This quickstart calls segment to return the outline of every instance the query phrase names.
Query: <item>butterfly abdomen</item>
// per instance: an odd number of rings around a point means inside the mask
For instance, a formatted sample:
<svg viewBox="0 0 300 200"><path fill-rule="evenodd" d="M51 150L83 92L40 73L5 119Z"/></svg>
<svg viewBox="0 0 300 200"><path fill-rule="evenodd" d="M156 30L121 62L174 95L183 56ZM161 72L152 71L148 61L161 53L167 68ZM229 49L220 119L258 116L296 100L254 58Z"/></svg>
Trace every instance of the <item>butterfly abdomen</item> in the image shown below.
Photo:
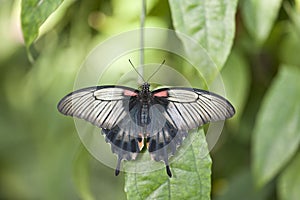
<svg viewBox="0 0 300 200"><path fill-rule="evenodd" d="M149 105L147 103L143 103L142 106L140 116L140 120L141 120L140 122L142 126L148 125L150 123L149 110Z"/></svg>

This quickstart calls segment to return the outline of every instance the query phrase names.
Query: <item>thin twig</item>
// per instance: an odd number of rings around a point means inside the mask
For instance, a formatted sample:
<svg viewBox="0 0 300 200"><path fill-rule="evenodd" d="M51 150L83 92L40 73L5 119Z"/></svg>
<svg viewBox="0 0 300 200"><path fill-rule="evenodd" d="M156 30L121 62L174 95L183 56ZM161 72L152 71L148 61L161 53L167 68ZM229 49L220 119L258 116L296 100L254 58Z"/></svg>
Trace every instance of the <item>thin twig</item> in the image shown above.
<svg viewBox="0 0 300 200"><path fill-rule="evenodd" d="M146 14L146 0L142 0L142 6L140 20L140 65L141 65L139 69L139 74L144 75L143 64L144 66L144 38L145 32L144 34L144 29ZM143 83L143 79L140 77L138 77L138 83L141 84Z"/></svg>

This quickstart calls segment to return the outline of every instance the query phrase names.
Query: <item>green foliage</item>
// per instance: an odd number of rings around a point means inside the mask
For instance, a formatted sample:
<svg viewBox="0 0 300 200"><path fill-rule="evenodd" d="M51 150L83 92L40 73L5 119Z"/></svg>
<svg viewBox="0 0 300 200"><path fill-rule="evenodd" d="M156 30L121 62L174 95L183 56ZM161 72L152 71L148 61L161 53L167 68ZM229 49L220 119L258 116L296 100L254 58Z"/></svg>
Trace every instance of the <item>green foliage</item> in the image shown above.
<svg viewBox="0 0 300 200"><path fill-rule="evenodd" d="M299 172L300 164L300 156L299 151L293 160L284 171L280 176L279 178L278 189L279 197L284 200L288 200L292 199L292 200L300 198L299 197L299 192L300 176Z"/></svg>
<svg viewBox="0 0 300 200"><path fill-rule="evenodd" d="M239 121L244 109L247 98L249 91L250 83L249 85L250 79L250 72L249 67L245 59L241 55L238 51L237 49L233 49L224 67L221 72L222 78L226 87L226 95L230 100L235 107L235 109L239 111L235 115L235 116L231 121L236 124L234 126L238 126ZM233 81L232 77L235 77ZM231 83L234 82L234 84Z"/></svg>
<svg viewBox="0 0 300 200"><path fill-rule="evenodd" d="M169 0L172 13L173 22L175 29L186 34L194 39L205 49L216 64L219 70L222 68L229 54L233 41L235 30L235 21L234 19L236 10L237 0L227 1L226 2L217 0L205 1L192 0L192 1ZM197 53L196 47L186 46L186 50L189 54ZM193 59L198 57L194 54Z"/></svg>
<svg viewBox="0 0 300 200"><path fill-rule="evenodd" d="M209 153L203 130L191 134L183 146L171 160L171 167L174 177L168 178L164 168L153 170L163 166L163 163L152 162L151 166L144 166L142 160L151 160L146 152L136 161L124 163L124 169L150 169L147 173L123 173L115 178L113 170L94 159L81 143L75 129L73 120L60 115L56 110L56 106L61 97L72 90L80 65L91 50L106 39L125 31L139 28L139 21L141 1L93 0L24 0L20 1L2 0L0 10L0 116L0 199L126 199L167 199L245 199L245 195L249 199L298 199L300 179L298 171L300 167L299 145L300 93L300 62L299 58L300 46L300 1L276 0L269 1L241 0L237 6L237 0L210 0L196 1L178 0L148 1L146 27L172 28L193 38L199 45L189 46L182 34L177 34L190 58L202 67L199 73L210 83L214 81L217 73L222 73L228 99L233 103L237 112L235 118L228 120L216 147ZM204 85L195 70L189 70L186 63L167 57L166 60L180 65L175 68L193 84ZM114 76L104 79L111 81L123 75L128 68L122 66L111 70ZM153 57L161 60L161 52L146 52L145 62L152 62ZM216 65L216 69L212 67L210 58L199 53L201 45ZM35 56L35 62L30 63L26 55L28 51ZM162 70L157 76L168 79L170 75ZM152 38L153 42L163 42L164 37ZM103 152L108 148L106 144L100 147ZM105 54L98 57L100 63ZM107 157L115 157L109 151Z"/></svg>
<svg viewBox="0 0 300 200"><path fill-rule="evenodd" d="M151 171L151 167L146 164L130 162L126 164L126 168L137 169L149 169L149 172L137 173L126 173L125 180L125 190L128 199L191 199L197 197L197 199L210 199L210 195L211 185L210 181L211 171L211 162L203 130L198 131L194 132L190 135L192 139L192 143L186 143L181 147L176 156L172 159L171 170L174 178L169 178L166 173L164 166L161 170ZM142 160L149 159L149 156L143 156Z"/></svg>
<svg viewBox="0 0 300 200"><path fill-rule="evenodd" d="M300 126L300 106L298 101L300 97L300 85L299 81L300 75L300 70L292 67L282 66L276 78L273 82L272 85L265 96L256 120L256 123L254 128L253 145L253 168L256 179L259 185L263 185L275 176L290 160L293 157L299 146L300 140L300 136L299 132Z"/></svg>
<svg viewBox="0 0 300 200"><path fill-rule="evenodd" d="M282 0L260 1L262 0L243 0L242 12L245 22L245 24L250 33L258 44L262 43L267 39L274 24L280 8Z"/></svg>
<svg viewBox="0 0 300 200"><path fill-rule="evenodd" d="M22 1L21 16L21 21L23 34L26 46L28 47L32 44L39 34L39 30L41 26L46 20L59 6L63 1L64 0L46 0L48 1L40 0L25 0L27 1Z"/></svg>

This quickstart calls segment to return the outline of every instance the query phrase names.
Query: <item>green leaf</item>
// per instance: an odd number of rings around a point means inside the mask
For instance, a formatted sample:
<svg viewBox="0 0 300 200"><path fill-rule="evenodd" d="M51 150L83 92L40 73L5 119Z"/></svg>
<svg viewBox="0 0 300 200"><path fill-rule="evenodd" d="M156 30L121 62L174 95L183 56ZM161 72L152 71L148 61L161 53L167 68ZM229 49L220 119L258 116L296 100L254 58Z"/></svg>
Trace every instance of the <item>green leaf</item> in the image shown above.
<svg viewBox="0 0 300 200"><path fill-rule="evenodd" d="M173 177L169 179L162 162L153 162L153 165L157 164L164 167L155 171L151 171L151 166L143 164L141 161L133 161L125 163L125 170L134 169L138 170L142 169L147 170L150 172L136 173L131 173L127 172L125 175L125 190L128 199L203 199L210 199L211 182L210 178L211 174L211 159L209 155L205 138L204 131L201 129L200 131L191 133L184 143L179 149L175 157L171 161L171 165L170 165ZM147 153L141 160L150 159L150 157ZM188 142L192 137L192 143Z"/></svg>
<svg viewBox="0 0 300 200"><path fill-rule="evenodd" d="M222 188L224 190L220 191L219 190L219 195L215 195L215 200L234 200L238 199L249 200L263 200L267 199L268 195L269 195L273 188L269 186L265 188L261 189L256 188L253 182L253 178L249 169L244 169L241 171L239 171L234 174L229 180L225 180L226 182L226 186Z"/></svg>
<svg viewBox="0 0 300 200"><path fill-rule="evenodd" d="M23 0L21 6L21 22L24 39L27 48L30 46L37 37L39 33L39 29L41 26L45 21L61 4L64 0Z"/></svg>
<svg viewBox="0 0 300 200"><path fill-rule="evenodd" d="M267 1L257 0L244 0L242 4L242 12L241 12L243 16L244 22L249 32L255 39L258 44L260 44L264 42L269 35L272 28L274 24L280 8L282 0L271 0Z"/></svg>
<svg viewBox="0 0 300 200"><path fill-rule="evenodd" d="M285 25L284 28L285 33L287 33L281 42L281 44L279 48L278 48L280 55L279 53L280 62L283 63L296 66L300 66L299 52L300 50L300 36L299 38L300 30L300 12L298 11L287 2L285 2L284 5L285 11L289 16L291 20L291 24Z"/></svg>
<svg viewBox="0 0 300 200"><path fill-rule="evenodd" d="M294 159L284 171L279 178L278 183L278 193L281 200L298 200L300 195L299 184L300 186L300 175L299 171L300 167L300 153L298 153Z"/></svg>
<svg viewBox="0 0 300 200"><path fill-rule="evenodd" d="M232 45L235 32L235 17L237 2L237 0L222 0L224 1L216 0L205 0L201 1L197 0L184 1L180 0L169 0L172 16L173 24L176 30L185 34L191 37L199 43L208 53L208 54L216 64L219 70L221 69L225 62L229 54ZM197 52L197 47L193 47L183 41L186 49L189 53ZM197 60L197 53L195 53L193 58Z"/></svg>
<svg viewBox="0 0 300 200"><path fill-rule="evenodd" d="M243 112L244 105L247 99L248 93L249 93L250 81L249 76L250 78L250 72L249 67L245 59L242 55L243 54L239 53L237 49L233 50L228 59L224 67L221 72L222 77L224 84L226 88L226 96L238 111L235 116L231 121L235 121L236 124L240 118L240 116Z"/></svg>
<svg viewBox="0 0 300 200"><path fill-rule="evenodd" d="M93 200L95 199L91 191L90 181L90 177L89 158L88 160L89 156L88 153L83 145L80 145L80 149L78 151L77 157L74 163L74 181L76 186L78 190L77 190L82 199L89 200Z"/></svg>
<svg viewBox="0 0 300 200"><path fill-rule="evenodd" d="M299 102L300 96L300 70L292 67L283 66L279 72L272 85L264 98L262 105L259 111L254 129L253 146L253 168L256 181L258 185L263 185L273 178L290 159L299 147L300 137L299 131L300 129L300 106Z"/></svg>

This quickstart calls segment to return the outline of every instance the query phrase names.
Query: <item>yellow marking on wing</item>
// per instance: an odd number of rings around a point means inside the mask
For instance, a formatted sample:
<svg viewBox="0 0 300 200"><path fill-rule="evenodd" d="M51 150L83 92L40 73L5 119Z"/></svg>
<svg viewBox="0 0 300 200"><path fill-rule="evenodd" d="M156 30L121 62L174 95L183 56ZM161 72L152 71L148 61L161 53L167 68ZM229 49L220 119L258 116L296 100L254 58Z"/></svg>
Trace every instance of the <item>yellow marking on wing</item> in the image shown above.
<svg viewBox="0 0 300 200"><path fill-rule="evenodd" d="M141 141L138 141L138 144L140 151L143 149L144 145L144 139L143 134L140 133L139 136L141 139Z"/></svg>

